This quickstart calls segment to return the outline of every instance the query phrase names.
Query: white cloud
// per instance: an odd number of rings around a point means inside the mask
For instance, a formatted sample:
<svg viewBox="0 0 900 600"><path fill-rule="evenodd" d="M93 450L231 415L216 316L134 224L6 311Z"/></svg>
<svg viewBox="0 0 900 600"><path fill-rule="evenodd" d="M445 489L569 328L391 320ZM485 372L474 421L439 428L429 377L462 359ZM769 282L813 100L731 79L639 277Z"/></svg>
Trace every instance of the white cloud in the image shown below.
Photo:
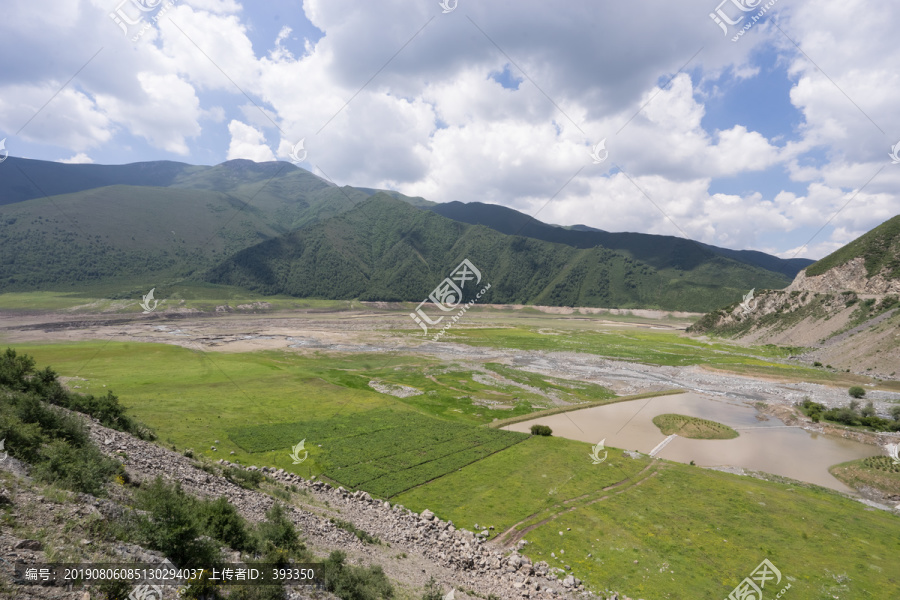
<svg viewBox="0 0 900 600"><path fill-rule="evenodd" d="M227 159L246 159L259 162L274 161L275 157L271 149L265 143L265 137L258 129L236 120L232 120L228 126L231 139L228 150Z"/></svg>
<svg viewBox="0 0 900 600"><path fill-rule="evenodd" d="M59 162L66 164L93 164L94 160L90 158L87 154L83 153L78 153L73 156L67 159L58 159L58 163Z"/></svg>
<svg viewBox="0 0 900 600"><path fill-rule="evenodd" d="M800 0L780 4L736 44L710 21L708 0L688 0L675 11L664 0L645 0L639 12L626 3L569 2L565 11L538 0L523 0L512 10L488 3L463 2L455 12L443 16L437 3L386 0L377 4L338 0L305 0L301 10L323 35L292 51L302 25L288 21L260 36L258 26L268 7L234 0L180 0L135 45L110 21L108 0L53 0L38 7L27 0L10 0L0 31L8 46L22 50L0 75L0 130L15 131L76 71L80 75L21 133L25 139L78 153L143 138L153 148L205 163L209 158L288 159L291 147L304 137L310 165L341 184L391 188L437 201L488 201L539 213L548 222L681 235L680 230L705 242L736 247L795 248L834 215L809 252L821 252L899 212L900 168L892 168L886 155L900 133L900 75L895 66L894 39L900 8L888 5L873 9L860 0ZM790 100L801 116L796 131L783 127L771 139L742 119L740 103L733 106L733 121L716 130L704 128L708 101L722 99L733 79L749 85L764 74L758 56L775 53L790 68ZM718 179L731 177L752 182L740 193L712 194L709 189ZM602 165L591 164L589 146L606 137L611 158ZM505 89L490 76L506 69L520 82L518 90ZM789 189L778 193L764 180L782 172ZM865 184L865 188L844 210L839 207ZM767 22L774 16L789 39ZM103 51L84 69L84 63L102 45ZM780 247L771 247L774 233L784 238Z"/></svg>

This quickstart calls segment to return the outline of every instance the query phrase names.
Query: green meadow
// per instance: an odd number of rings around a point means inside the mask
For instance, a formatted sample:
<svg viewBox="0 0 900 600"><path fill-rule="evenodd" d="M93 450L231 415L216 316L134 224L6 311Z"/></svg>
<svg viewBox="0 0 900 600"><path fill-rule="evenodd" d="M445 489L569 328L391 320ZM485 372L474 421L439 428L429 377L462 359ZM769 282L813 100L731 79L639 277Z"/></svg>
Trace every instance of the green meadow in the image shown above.
<svg viewBox="0 0 900 600"><path fill-rule="evenodd" d="M594 591L617 590L635 598L723 598L766 557L775 564L792 585L789 597L801 599L847 598L889 600L888 590L900 590L900 517L866 507L823 488L798 484L782 484L643 457L635 461L612 449L606 461L595 466L588 458L589 444L551 437L536 436L505 451L397 497L397 501L417 511L427 507L461 527L493 526L495 535L506 541L526 540L525 554L561 569L568 567Z"/></svg>
<svg viewBox="0 0 900 600"><path fill-rule="evenodd" d="M112 389L131 414L156 430L161 444L201 455L325 477L337 484L363 489L419 511L428 508L459 527L494 526L490 536L509 543L526 539L525 554L565 570L567 566L594 591L617 590L636 598L723 598L765 558L771 559L792 585L788 598L887 598L885 590L900 589L900 518L814 486L771 482L642 457L635 460L610 447L605 462L592 464L589 444L553 437L515 435L482 426L539 410L547 403L542 393L566 394L575 404L616 401L605 388L522 372L504 365L485 364L488 373L412 355L300 355L292 352L206 353L169 345L110 341L16 346L17 352L32 355L40 366L50 365L80 391L101 394ZM546 336L529 330L459 330L453 334L474 343L536 345L551 336L556 347L570 343L584 351L611 352L678 364L701 364L702 356L728 363L725 344L696 342L671 333L625 332ZM774 365L775 349L742 349L734 363L753 361ZM368 382L411 387L422 393L402 398L376 392ZM290 448L305 439L306 461L293 465ZM617 350L602 345L617 341ZM512 384L526 384L536 392Z"/></svg>

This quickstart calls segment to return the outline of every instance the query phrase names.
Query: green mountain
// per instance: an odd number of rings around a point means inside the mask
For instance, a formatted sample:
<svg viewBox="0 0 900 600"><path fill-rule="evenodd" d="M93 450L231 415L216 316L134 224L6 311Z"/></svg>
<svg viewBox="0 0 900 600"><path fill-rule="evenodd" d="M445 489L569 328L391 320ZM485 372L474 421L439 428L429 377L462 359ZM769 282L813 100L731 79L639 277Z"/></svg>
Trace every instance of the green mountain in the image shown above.
<svg viewBox="0 0 900 600"><path fill-rule="evenodd" d="M0 181L0 248L4 249L0 267L0 291L67 288L74 284L123 281L154 281L160 278L181 278L216 264L225 256L297 228L342 213L369 197L374 192L336 186L286 162L257 163L238 159L209 168L165 161L114 166L98 165L73 165L9 158ZM423 199L408 199L415 204L428 205Z"/></svg>
<svg viewBox="0 0 900 600"><path fill-rule="evenodd" d="M807 259L784 260L761 252L729 250L678 237L625 232L613 233L581 225L566 228L546 224L520 212L502 206L475 202L469 203L451 202L433 206L430 210L458 221L486 226L506 234L524 236L551 242L561 243L578 248L591 248L597 246L623 251L632 257L658 268L673 268L690 270L717 256L723 257L778 273L783 275L782 283L775 287L784 287L802 269L814 262Z"/></svg>
<svg viewBox="0 0 900 600"><path fill-rule="evenodd" d="M420 299L445 277L455 257L477 257L499 277L492 282L492 301L706 310L728 302L750 287L785 287L802 261L786 261L760 253L722 249L670 236L607 232L583 226L566 228L549 225L508 208L478 203L435 204L426 200L368 188L339 187L289 163L234 160L210 167L165 161L119 165L69 165L11 157L4 165L0 186L0 292L105 284L108 289L133 288L205 276L263 291L332 298ZM384 216L390 199L397 223L383 223L379 234L358 215ZM303 273L306 280L298 283L294 273Z"/></svg>
<svg viewBox="0 0 900 600"><path fill-rule="evenodd" d="M833 269L846 265L855 259L862 259L868 277L874 277L879 275L892 280L900 280L900 215L898 215L822 259L806 269L807 277L820 276Z"/></svg>
<svg viewBox="0 0 900 600"><path fill-rule="evenodd" d="M216 192L116 185L72 194L31 200L0 207L0 247L5 248L0 265L0 289L6 291L57 288L72 284L145 277L186 275L196 268L211 266L215 260L280 233L255 209L229 195Z"/></svg>
<svg viewBox="0 0 900 600"><path fill-rule="evenodd" d="M487 227L462 223L410 205L381 192L348 212L238 252L205 275L207 282L234 285L267 294L281 293L305 297L394 301L421 301L464 259L469 259L492 287L480 301L490 303L525 303L572 306L633 307L704 311L726 303L750 287L776 287L783 283L783 276L715 254L685 270L671 265L659 268L621 252L597 246L586 248L499 233Z"/></svg>

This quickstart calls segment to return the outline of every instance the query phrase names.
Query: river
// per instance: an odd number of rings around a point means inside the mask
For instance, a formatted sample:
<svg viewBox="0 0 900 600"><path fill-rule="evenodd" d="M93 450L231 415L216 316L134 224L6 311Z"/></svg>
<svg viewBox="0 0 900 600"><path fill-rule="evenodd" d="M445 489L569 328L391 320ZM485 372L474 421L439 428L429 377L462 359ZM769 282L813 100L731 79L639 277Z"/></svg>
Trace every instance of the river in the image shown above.
<svg viewBox="0 0 900 600"><path fill-rule="evenodd" d="M504 429L528 432L532 424L550 425L554 435L595 444L605 439L605 445L648 454L667 437L651 422L654 416L667 413L674 413L712 420L728 425L739 432L739 437L729 440L700 440L675 437L657 453L658 457L684 463L694 460L697 466L730 466L771 473L849 493L855 492L831 475L827 469L834 464L881 454L877 447L833 436L814 433L798 427L789 427L776 418L763 416L753 407L733 399L688 393L629 401L568 412L514 424Z"/></svg>

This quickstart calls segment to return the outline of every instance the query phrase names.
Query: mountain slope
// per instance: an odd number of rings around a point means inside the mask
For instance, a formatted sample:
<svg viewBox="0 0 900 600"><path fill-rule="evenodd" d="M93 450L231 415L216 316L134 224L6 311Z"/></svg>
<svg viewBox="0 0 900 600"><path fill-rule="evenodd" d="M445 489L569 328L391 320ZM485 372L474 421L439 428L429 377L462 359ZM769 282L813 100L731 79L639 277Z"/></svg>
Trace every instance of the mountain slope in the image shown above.
<svg viewBox="0 0 900 600"><path fill-rule="evenodd" d="M778 343L811 347L805 358L841 369L893 378L900 372L900 295L900 216L896 216L799 273L786 290L761 292L747 305L751 310L745 310L737 303L705 315L689 331L727 336L753 343Z"/></svg>
<svg viewBox="0 0 900 600"><path fill-rule="evenodd" d="M707 310L756 282L760 285L777 285L782 280L775 274L715 255L690 271L669 268L659 269L619 252L600 247L580 248L523 237L503 235L488 228L454 221L379 193L353 210L242 251L210 271L205 278L210 282L240 286L267 294L284 293L297 296L341 299L352 298L392 301L421 301L466 257L483 273L492 287L480 301L490 303L527 303L573 306L640 307L679 310Z"/></svg>
<svg viewBox="0 0 900 600"><path fill-rule="evenodd" d="M112 186L72 194L36 199L0 207L0 248L8 249L0 262L0 290L7 291L66 286L73 284L164 275L171 276L186 275L195 269L210 266L217 257L228 255L279 233L252 207L228 195L216 192L125 186Z"/></svg>
<svg viewBox="0 0 900 600"><path fill-rule="evenodd" d="M164 187L172 184L179 177L205 168L171 161L159 161L117 165L69 164L10 157L4 162L0 187L0 206L48 196L74 193L96 188L114 185L151 186Z"/></svg>
<svg viewBox="0 0 900 600"><path fill-rule="evenodd" d="M600 246L626 252L633 257L658 268L676 268L689 270L717 256L728 258L749 265L762 268L782 275L783 284L775 287L783 287L803 268L813 262L807 259L784 260L761 252L743 250L739 251L720 248L678 237L625 232L613 233L581 225L565 228L546 224L520 212L501 206L475 202L469 203L451 202L434 206L430 210L452 219L472 224L480 224L510 235L519 235L580 248L589 248Z"/></svg>

